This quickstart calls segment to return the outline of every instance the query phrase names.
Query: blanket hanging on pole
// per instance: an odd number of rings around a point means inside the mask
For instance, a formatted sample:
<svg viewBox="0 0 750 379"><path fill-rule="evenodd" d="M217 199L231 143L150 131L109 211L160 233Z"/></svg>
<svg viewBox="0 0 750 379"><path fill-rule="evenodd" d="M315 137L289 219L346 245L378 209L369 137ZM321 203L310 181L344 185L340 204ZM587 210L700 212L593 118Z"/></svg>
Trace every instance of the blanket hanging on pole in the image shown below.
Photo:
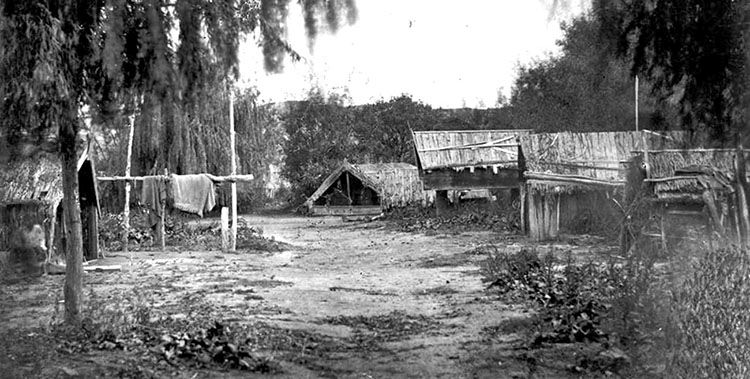
<svg viewBox="0 0 750 379"><path fill-rule="evenodd" d="M171 186L174 203L175 208L186 212L198 214L199 216L203 217L204 212L208 212L215 207L215 191L213 182L206 174L182 175L171 174Z"/></svg>
<svg viewBox="0 0 750 379"><path fill-rule="evenodd" d="M141 202L149 208L149 226L153 227L161 220L162 204L167 200L167 192L165 180L157 176L144 179L141 195Z"/></svg>

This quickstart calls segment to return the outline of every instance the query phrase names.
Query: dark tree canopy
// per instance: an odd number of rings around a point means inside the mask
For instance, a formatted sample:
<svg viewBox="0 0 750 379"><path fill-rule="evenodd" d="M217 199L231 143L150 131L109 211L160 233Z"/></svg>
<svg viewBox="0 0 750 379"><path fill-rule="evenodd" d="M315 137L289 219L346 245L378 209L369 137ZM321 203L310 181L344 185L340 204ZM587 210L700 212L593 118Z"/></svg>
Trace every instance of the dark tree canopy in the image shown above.
<svg viewBox="0 0 750 379"><path fill-rule="evenodd" d="M548 132L563 131L600 131L633 130L635 125L634 78L630 71L628 62L617 56L615 46L601 31L600 20L588 13L562 25L564 34L558 44L561 48L561 54L531 63L520 67L513 88L508 108L514 127ZM668 105L657 101L649 92L649 82L641 80L639 94L639 128L661 129L670 127L669 123L674 117Z"/></svg>
<svg viewBox="0 0 750 379"><path fill-rule="evenodd" d="M684 129L709 132L717 144L736 142L740 132L746 128L750 100L747 90L749 76L747 71L750 12L750 2L746 0L717 0L621 1L598 0L593 3L596 14L601 21L603 35L608 36L621 55L632 59L632 72L644 75L653 85L653 92L660 98L678 105Z"/></svg>
<svg viewBox="0 0 750 379"><path fill-rule="evenodd" d="M89 114L102 123L115 114L136 112L142 104L146 110L165 114L164 135L168 139L181 133L180 127L198 105L217 91L218 83L238 76L238 47L242 36L254 31L266 59L265 68L274 72L282 69L285 56L298 57L286 40L286 28L289 0L227 1L193 0L125 0L67 1L37 0L20 2L10 1L2 5L2 24L3 50L0 71L2 100L2 130L7 134L10 146L17 146L22 138L35 143L51 137L65 138L58 131L58 125L77 125L81 107L89 106ZM303 0L302 5L306 29L312 41L321 27L336 31L344 19L352 23L356 18L356 9L352 0ZM65 117L71 122L61 122Z"/></svg>
<svg viewBox="0 0 750 379"><path fill-rule="evenodd" d="M0 144L10 150L9 158L28 156L41 146L59 152L62 163L64 219L68 233L65 249L67 263L65 289L66 320L76 323L80 318L81 307L82 237L77 172L76 143L89 115L95 122L109 124L116 115L139 113L141 129L156 132L139 134L140 138L151 138L162 147L156 157L156 163L179 172L199 167L196 157L206 150L202 138L212 132L199 130L208 117L201 107L226 80L231 82L237 75L237 52L241 35L257 30L268 70L281 69L285 53L295 55L284 39L288 0L228 1L198 0L31 0L2 2L0 12L0 136L7 140ZM345 11L350 21L355 13L352 1L328 0L302 0L302 6L308 31L318 29L310 26L309 20L320 18L334 30L338 27L338 11Z"/></svg>
<svg viewBox="0 0 750 379"><path fill-rule="evenodd" d="M426 130L487 129L507 128L510 124L504 111L497 109L434 109L404 94L386 101L382 100L371 104L344 106L345 97L333 95L327 97L316 89L311 92L305 101L291 103L282 119L288 138L284 145L285 162L282 174L292 185L293 201L300 202L312 193L326 176L345 159L352 163L404 162L415 164L414 149L411 131Z"/></svg>

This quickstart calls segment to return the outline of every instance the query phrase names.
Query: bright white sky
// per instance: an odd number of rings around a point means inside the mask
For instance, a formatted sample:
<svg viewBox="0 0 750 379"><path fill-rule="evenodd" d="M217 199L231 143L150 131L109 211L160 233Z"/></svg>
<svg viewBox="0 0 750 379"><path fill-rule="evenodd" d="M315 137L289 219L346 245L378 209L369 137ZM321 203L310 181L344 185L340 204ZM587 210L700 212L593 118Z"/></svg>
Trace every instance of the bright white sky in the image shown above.
<svg viewBox="0 0 750 379"><path fill-rule="evenodd" d="M303 25L301 10L295 1L290 8L288 40L305 59L295 63L287 59L283 74L264 73L260 49L251 37L240 48L241 86L255 85L260 90L262 103L304 99L311 86L316 85L327 92L347 93L354 104L368 103L405 94L434 107L451 108L467 107L480 108L495 106L500 88L507 97L515 77L517 66L559 52L555 42L561 37L560 22L582 12L584 0L573 1L574 9L558 10L551 20L549 6L554 0L366 0L357 0L359 19L353 26L342 27L336 35L320 33L312 52L308 48Z"/></svg>

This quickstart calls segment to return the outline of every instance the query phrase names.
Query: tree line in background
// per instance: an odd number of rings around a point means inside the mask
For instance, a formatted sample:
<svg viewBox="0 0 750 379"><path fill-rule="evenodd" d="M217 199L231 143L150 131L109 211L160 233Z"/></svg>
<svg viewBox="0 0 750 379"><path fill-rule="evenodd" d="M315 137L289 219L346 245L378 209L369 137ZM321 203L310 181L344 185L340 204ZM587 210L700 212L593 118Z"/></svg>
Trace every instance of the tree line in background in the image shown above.
<svg viewBox="0 0 750 379"><path fill-rule="evenodd" d="M305 101L293 103L282 117L287 139L284 145L285 163L281 174L291 183L292 204L298 204L311 194L331 171L345 160L354 163L402 162L416 164L413 148L411 131L433 130L500 129L512 127L502 109L434 109L430 106L414 100L408 95L399 96L387 101L383 100L370 104L351 106L344 105L346 98L335 94L326 96L318 90L313 90Z"/></svg>
<svg viewBox="0 0 750 379"><path fill-rule="evenodd" d="M531 129L543 132L573 131L578 132L634 130L636 122L635 77L639 77L638 96L638 125L640 129L663 130L680 129L709 137L707 144L725 147L747 142L746 120L750 111L750 96L746 88L750 78L745 68L750 57L746 45L750 38L750 1L711 0L663 1L656 2L595 0L589 12L562 25L564 35L558 42L562 53L520 66L509 99L498 98L499 108L484 110L438 110L412 100L407 96L356 107L344 107L342 96L332 95L326 99L318 92L311 93L309 99L291 108L284 120L289 139L285 145L286 161L284 172L298 198L309 195L326 174L344 159L354 162L414 162L409 130L498 128L509 129Z"/></svg>
<svg viewBox="0 0 750 379"><path fill-rule="evenodd" d="M284 176L291 182L297 198L309 194L324 174L346 157L352 162L413 161L409 130L495 128L527 128L543 131L627 130L634 124L633 79L636 74L642 78L642 126L657 129L680 128L708 132L716 145L744 142L750 102L747 71L750 12L750 1L722 0L641 1L594 0L592 12L565 25L561 55L521 66L509 100L496 110L439 110L412 100L407 96L356 107L345 107L343 97L312 92L306 102L291 103L282 111L256 105L253 93L237 94L240 165L245 173L284 159ZM0 134L3 138L1 158L27 156L29 145L59 156L63 166L65 219L72 233L65 248L71 269L66 281L66 315L71 322L80 319L81 232L77 198L76 147L90 117L96 125L108 125L98 133L116 149L126 144L115 142L125 133L111 132L109 125L125 126L125 116L137 113L134 162L140 162L134 173L155 173L165 168L174 173L227 172L228 81L236 77L239 36L254 31L259 35L267 70L280 69L284 55L296 56L284 40L288 2L269 0L245 3L200 1L56 1L3 2L0 12ZM322 26L335 31L343 21L353 22L357 13L352 0L334 1L312 0L303 2L304 23L311 42ZM122 172L115 157L110 169ZM178 30L176 45L169 33Z"/></svg>
<svg viewBox="0 0 750 379"><path fill-rule="evenodd" d="M67 266L64 292L66 321L78 324L82 307L82 240L80 207L78 199L77 157L81 133L86 131L88 119L100 125L118 125L110 120L130 114L140 114L145 130L139 136L145 147L141 154L155 156L154 167L180 172L201 168L204 155L212 154L202 137L211 137L211 126L205 123L201 109L217 87L238 77L238 49L241 36L254 32L263 53L265 68L270 71L280 70L285 56L297 57L286 41L288 1L264 0L247 2L192 0L129 0L68 1L32 0L0 2L0 135L5 140L0 146L11 151L3 159L32 158L41 149L58 157L62 163L64 223L68 232L65 247ZM353 0L332 1L306 0L302 9L308 40L312 43L320 29L334 31L345 22L354 23L357 13Z"/></svg>

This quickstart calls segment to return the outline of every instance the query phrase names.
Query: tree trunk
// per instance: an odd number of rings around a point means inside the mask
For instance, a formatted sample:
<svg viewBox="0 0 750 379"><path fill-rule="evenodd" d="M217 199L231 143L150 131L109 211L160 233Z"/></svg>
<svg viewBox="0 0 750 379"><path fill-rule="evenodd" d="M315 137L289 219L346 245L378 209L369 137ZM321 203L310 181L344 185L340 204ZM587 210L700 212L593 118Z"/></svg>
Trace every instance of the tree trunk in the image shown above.
<svg viewBox="0 0 750 379"><path fill-rule="evenodd" d="M80 321L82 304L82 226L78 193L79 184L78 179L76 150L63 148L62 156L63 198L64 219L66 236L65 241L66 273L64 287L65 313L65 321L70 324L75 324Z"/></svg>

